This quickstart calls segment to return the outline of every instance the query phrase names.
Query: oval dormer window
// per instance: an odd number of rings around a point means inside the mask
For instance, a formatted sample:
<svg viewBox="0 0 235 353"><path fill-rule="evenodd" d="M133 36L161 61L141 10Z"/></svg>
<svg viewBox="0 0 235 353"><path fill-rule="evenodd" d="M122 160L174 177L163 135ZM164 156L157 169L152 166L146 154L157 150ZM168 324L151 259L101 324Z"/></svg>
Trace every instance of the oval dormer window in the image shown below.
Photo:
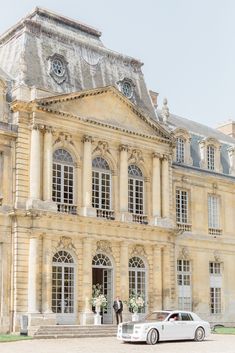
<svg viewBox="0 0 235 353"><path fill-rule="evenodd" d="M128 98L132 98L131 97L133 93L133 89L132 86L129 82L125 81L122 84L122 85L121 89L123 94Z"/></svg>
<svg viewBox="0 0 235 353"><path fill-rule="evenodd" d="M52 65L52 70L54 74L60 77L62 77L64 75L65 71L64 63L60 59L56 58L54 60L53 58Z"/></svg>

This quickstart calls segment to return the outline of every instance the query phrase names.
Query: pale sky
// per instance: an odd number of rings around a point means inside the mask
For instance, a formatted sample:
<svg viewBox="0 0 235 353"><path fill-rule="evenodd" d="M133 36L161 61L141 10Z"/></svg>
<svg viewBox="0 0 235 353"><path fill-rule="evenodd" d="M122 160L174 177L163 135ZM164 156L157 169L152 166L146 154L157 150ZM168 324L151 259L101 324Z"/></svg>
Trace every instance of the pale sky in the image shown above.
<svg viewBox="0 0 235 353"><path fill-rule="evenodd" d="M163 98L167 96L170 112L207 125L214 127L219 123L231 119L235 120L235 0L37 0L6 0L1 2L0 21L0 32L2 33L37 6L43 7L58 13L86 23L102 31L102 39L105 46L116 51L138 58L144 63L143 71L149 89L159 92L159 106L161 107Z"/></svg>

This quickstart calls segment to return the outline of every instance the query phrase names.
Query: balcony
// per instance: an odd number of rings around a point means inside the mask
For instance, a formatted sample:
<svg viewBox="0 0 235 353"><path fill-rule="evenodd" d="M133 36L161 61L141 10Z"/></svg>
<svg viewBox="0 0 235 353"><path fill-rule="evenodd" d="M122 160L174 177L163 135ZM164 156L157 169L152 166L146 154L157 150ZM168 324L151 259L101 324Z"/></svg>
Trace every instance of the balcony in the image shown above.
<svg viewBox="0 0 235 353"><path fill-rule="evenodd" d="M63 213L75 215L77 214L77 206L75 205L69 204L57 203L57 210L58 212Z"/></svg>
<svg viewBox="0 0 235 353"><path fill-rule="evenodd" d="M208 233L211 235L222 235L222 229L217 228L213 228L209 227L208 229Z"/></svg>
<svg viewBox="0 0 235 353"><path fill-rule="evenodd" d="M106 210L100 209L96 209L96 214L98 218L105 218L109 220L115 220L115 215L113 210Z"/></svg>
<svg viewBox="0 0 235 353"><path fill-rule="evenodd" d="M179 231L189 231L189 233L192 229L192 225L187 223L181 223L177 222L177 227Z"/></svg>
<svg viewBox="0 0 235 353"><path fill-rule="evenodd" d="M132 222L139 223L139 224L143 224L147 225L148 223L148 219L147 215L137 214L132 214Z"/></svg>

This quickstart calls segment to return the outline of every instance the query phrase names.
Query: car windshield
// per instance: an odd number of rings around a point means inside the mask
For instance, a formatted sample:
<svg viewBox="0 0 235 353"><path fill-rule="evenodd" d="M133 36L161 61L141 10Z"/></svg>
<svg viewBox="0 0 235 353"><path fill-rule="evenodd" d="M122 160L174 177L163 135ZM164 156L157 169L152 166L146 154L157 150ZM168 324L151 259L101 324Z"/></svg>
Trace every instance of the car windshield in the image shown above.
<svg viewBox="0 0 235 353"><path fill-rule="evenodd" d="M169 312L154 312L150 314L145 317L145 320L148 321L164 321L169 314Z"/></svg>

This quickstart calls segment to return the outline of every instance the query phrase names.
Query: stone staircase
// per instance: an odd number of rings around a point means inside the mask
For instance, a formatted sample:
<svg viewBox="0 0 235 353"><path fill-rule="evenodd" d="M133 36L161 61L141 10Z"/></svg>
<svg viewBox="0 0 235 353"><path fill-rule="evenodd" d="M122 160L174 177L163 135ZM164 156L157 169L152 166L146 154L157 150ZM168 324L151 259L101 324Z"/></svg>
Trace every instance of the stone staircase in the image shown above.
<svg viewBox="0 0 235 353"><path fill-rule="evenodd" d="M93 337L115 337L117 333L117 325L89 325L85 326L75 325L46 325L44 326L40 326L38 330L34 334L34 338L38 339L61 338L72 338Z"/></svg>

